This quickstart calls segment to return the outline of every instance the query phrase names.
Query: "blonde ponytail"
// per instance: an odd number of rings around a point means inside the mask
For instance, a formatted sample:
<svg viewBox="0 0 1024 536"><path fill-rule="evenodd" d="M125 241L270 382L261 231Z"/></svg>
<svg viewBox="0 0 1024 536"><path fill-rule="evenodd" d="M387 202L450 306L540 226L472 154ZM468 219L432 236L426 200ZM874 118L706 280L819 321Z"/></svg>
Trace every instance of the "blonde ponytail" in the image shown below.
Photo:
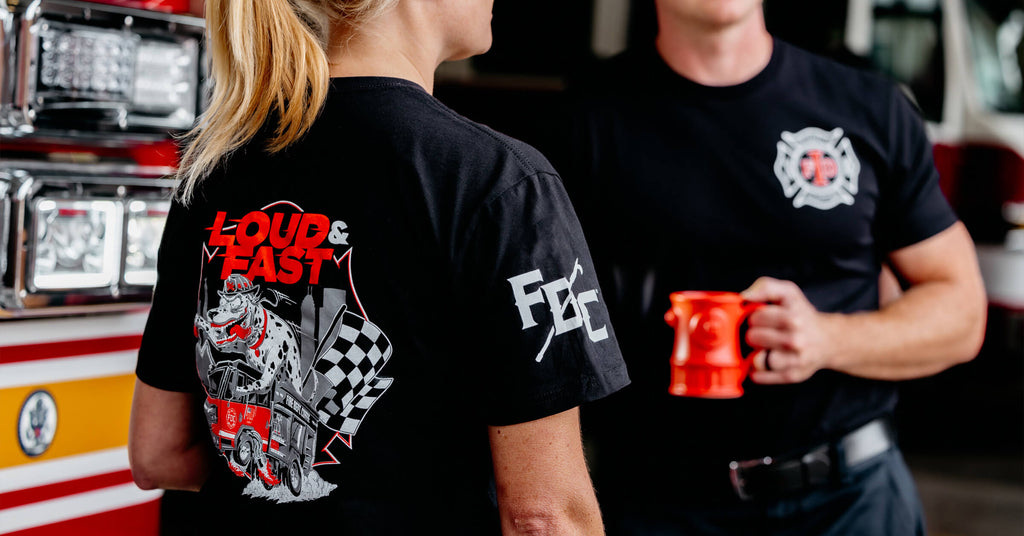
<svg viewBox="0 0 1024 536"><path fill-rule="evenodd" d="M186 204L192 199L197 185L233 151L253 138L272 112L277 119L276 128L265 149L272 153L280 151L299 139L311 126L325 101L330 77L326 52L328 15L309 3L301 3L291 0L206 0L206 19L213 85L210 104L193 130L188 134L178 173L181 184L177 195Z"/></svg>

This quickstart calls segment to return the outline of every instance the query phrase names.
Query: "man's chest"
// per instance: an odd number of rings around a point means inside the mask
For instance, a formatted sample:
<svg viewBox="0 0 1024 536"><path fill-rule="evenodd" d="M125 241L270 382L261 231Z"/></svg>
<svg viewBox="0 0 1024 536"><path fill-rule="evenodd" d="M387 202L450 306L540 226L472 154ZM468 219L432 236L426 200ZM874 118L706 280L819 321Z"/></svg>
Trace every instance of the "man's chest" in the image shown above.
<svg viewBox="0 0 1024 536"><path fill-rule="evenodd" d="M840 249L869 245L879 205L878 157L863 129L851 123L810 116L783 121L747 114L717 115L708 111L690 109L659 114L641 113L621 115L595 152L599 170L601 197L632 231L689 235L687 240L710 244L718 242L756 246L766 243L803 242L811 246Z"/></svg>

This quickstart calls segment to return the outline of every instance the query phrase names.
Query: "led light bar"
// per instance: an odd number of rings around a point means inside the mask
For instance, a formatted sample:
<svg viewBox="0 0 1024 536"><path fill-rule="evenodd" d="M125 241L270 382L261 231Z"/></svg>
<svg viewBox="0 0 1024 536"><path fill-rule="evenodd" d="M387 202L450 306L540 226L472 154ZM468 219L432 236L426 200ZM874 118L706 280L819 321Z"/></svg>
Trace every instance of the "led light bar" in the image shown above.
<svg viewBox="0 0 1024 536"><path fill-rule="evenodd" d="M126 240L125 266L123 278L124 284L153 286L156 281L156 264L159 245L170 206L168 201L133 200L128 205L128 216L125 236Z"/></svg>
<svg viewBox="0 0 1024 536"><path fill-rule="evenodd" d="M127 101L131 94L140 39L138 35L110 30L94 30L87 27L44 22L39 25L40 52L37 69L39 76L36 89L37 99L76 99L117 102Z"/></svg>
<svg viewBox="0 0 1024 536"><path fill-rule="evenodd" d="M84 132L124 132L138 135L191 128L203 101L202 80L202 42L203 22L202 18L71 0L35 0L14 6L12 11L0 10L0 135L22 135L43 132L60 135L73 131L80 135Z"/></svg>
<svg viewBox="0 0 1024 536"><path fill-rule="evenodd" d="M35 243L31 246L34 256L31 273L31 286L40 290L95 288L107 287L116 283L121 257L121 231L124 209L120 201L51 199L43 197L34 200L33 223L35 230Z"/></svg>
<svg viewBox="0 0 1024 536"><path fill-rule="evenodd" d="M195 116L196 106L196 85L197 41L189 40L179 44L143 41L139 45L135 61L136 65L132 103L138 110L154 113L168 114L190 125Z"/></svg>
<svg viewBox="0 0 1024 536"><path fill-rule="evenodd" d="M29 316L132 307L149 301L156 278L156 259L174 185L172 168L116 164L55 163L26 160L0 162L0 272L0 316Z"/></svg>

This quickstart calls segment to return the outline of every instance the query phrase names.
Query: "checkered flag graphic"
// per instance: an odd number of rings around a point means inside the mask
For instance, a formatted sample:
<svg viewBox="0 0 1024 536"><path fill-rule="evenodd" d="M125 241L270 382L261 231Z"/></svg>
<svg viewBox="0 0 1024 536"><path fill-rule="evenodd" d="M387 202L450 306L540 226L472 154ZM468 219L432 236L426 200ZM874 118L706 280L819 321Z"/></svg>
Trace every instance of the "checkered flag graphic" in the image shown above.
<svg viewBox="0 0 1024 536"><path fill-rule="evenodd" d="M343 310L329 332L337 337L322 351L313 367L332 385L316 405L320 421L330 429L346 434L354 434L369 409L391 384L394 379L377 376L390 357L392 350L389 340L376 325L356 314Z"/></svg>

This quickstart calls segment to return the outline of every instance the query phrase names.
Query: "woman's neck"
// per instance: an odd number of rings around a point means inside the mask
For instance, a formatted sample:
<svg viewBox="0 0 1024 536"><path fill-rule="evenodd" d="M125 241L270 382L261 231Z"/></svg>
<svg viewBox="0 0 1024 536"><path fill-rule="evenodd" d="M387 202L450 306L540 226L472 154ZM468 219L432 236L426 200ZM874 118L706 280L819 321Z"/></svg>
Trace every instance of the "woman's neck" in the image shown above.
<svg viewBox="0 0 1024 536"><path fill-rule="evenodd" d="M429 45L431 41L425 31L416 24L410 24L398 9L394 9L367 23L354 33L341 31L337 28L331 32L332 38L328 48L329 73L333 77L378 76L399 78L411 81L423 87L429 93L433 93L434 73L440 62Z"/></svg>

